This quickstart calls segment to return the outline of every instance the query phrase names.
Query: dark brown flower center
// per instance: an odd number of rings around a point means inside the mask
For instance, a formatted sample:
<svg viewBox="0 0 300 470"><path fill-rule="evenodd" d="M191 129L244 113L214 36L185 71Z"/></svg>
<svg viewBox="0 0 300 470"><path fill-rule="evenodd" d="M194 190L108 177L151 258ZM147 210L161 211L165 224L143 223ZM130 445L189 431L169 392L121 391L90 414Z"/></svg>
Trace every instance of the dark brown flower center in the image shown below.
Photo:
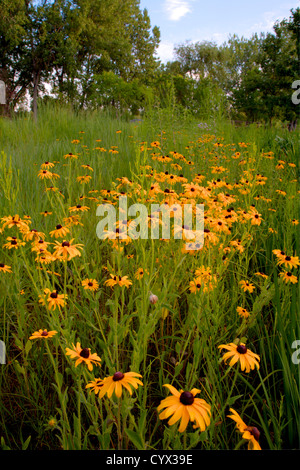
<svg viewBox="0 0 300 470"><path fill-rule="evenodd" d="M250 427L252 426L248 427L247 428L247 429L255 439L255 440L259 441L258 440L260 436L260 431L255 427Z"/></svg>
<svg viewBox="0 0 300 470"><path fill-rule="evenodd" d="M83 348L80 353L80 356L86 359L89 357L90 353L88 348Z"/></svg>
<svg viewBox="0 0 300 470"><path fill-rule="evenodd" d="M89 282L88 285L89 286L93 286L93 282Z"/></svg>
<svg viewBox="0 0 300 470"><path fill-rule="evenodd" d="M41 334L41 336L48 336L48 333L45 329Z"/></svg>
<svg viewBox="0 0 300 470"><path fill-rule="evenodd" d="M124 374L121 372L120 371L116 372L113 376L113 381L119 381L123 379L124 378Z"/></svg>
<svg viewBox="0 0 300 470"><path fill-rule="evenodd" d="M291 259L291 257L290 256L286 256L285 259L286 261L290 261Z"/></svg>
<svg viewBox="0 0 300 470"><path fill-rule="evenodd" d="M62 243L62 247L67 247L65 246L69 247L70 245L71 244L67 241L65 241Z"/></svg>
<svg viewBox="0 0 300 470"><path fill-rule="evenodd" d="M58 224L56 227L57 230L62 228L62 225Z"/></svg>
<svg viewBox="0 0 300 470"><path fill-rule="evenodd" d="M247 350L247 347L244 345L241 344L237 346L237 352L241 354L246 354Z"/></svg>
<svg viewBox="0 0 300 470"><path fill-rule="evenodd" d="M192 405L194 401L194 397L192 393L187 391L182 393L181 392L180 398L180 402L185 405Z"/></svg>
<svg viewBox="0 0 300 470"><path fill-rule="evenodd" d="M58 295L56 291L54 293L53 291L50 295L50 297L54 299L58 297Z"/></svg>
<svg viewBox="0 0 300 470"><path fill-rule="evenodd" d="M0 268L4 268L5 265L2 263L0 263Z"/></svg>

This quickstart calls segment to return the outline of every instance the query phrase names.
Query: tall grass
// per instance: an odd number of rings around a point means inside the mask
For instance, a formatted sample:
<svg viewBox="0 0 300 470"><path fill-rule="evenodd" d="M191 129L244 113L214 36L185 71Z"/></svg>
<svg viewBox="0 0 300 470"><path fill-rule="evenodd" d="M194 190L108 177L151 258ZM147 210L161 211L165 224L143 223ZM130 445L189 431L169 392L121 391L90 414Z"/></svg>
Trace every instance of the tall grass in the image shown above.
<svg viewBox="0 0 300 470"><path fill-rule="evenodd" d="M39 269L29 241L17 250L3 248L8 236L21 236L17 229L4 227L1 234L0 261L12 267L13 273L0 273L0 337L6 345L7 361L0 368L0 432L2 448L21 449L191 449L226 449L245 448L245 442L228 417L230 407L234 408L248 424L261 429L260 444L263 449L299 448L299 365L292 362L293 341L300 338L298 310L299 284L283 283L273 250L278 249L299 257L299 230L291 221L299 218L297 178L299 147L298 134L275 128L250 127L236 128L224 120L208 122L204 131L190 117L180 115L174 107L166 113L155 108L140 122L127 122L115 119L106 112L84 112L76 114L69 108L49 107L41 108L37 124L28 115L0 121L0 218L16 215L31 217L31 227L45 233L47 241L53 242L49 233L69 215L69 208L79 203L91 209L80 216L81 225L71 225L69 239L83 246L82 255L66 263L56 262ZM109 241L100 241L96 235L96 208L103 200L99 190L125 191L130 201L149 203L149 191L156 173L181 174L191 182L195 174L201 173L206 177L200 185L208 189L210 182L220 179L230 184L225 189L217 186L212 190L215 197L227 191L235 197L232 208L248 211L253 203L263 222L256 226L237 220L229 234L221 233L218 244L206 243L203 249L193 255L182 251L183 241L139 240L125 246L124 251L115 250ZM212 406L211 423L203 433L190 425L184 433L158 418L157 407L166 394L163 384L171 384L178 389L201 388L201 397ZM141 374L143 383L131 396L124 391L121 399L104 397L100 399L84 387L94 378L114 375L117 370L132 370ZM247 373L224 364L218 345L240 340L260 356L260 368ZM78 341L101 356L101 366L90 371L82 364L76 367L65 351ZM204 264L217 276L217 288L192 294L189 289L195 270ZM38 301L46 286L69 296L63 308L50 311ZM125 275L133 282L130 288L108 287L104 284L110 273ZM51 182L36 177L44 161L56 162L53 171L61 177ZM50 340L29 340L30 335L40 328L58 331ZM83 290L81 283L86 277L99 281L99 290L92 292ZM169 156L182 166L180 170L152 158L153 154ZM242 292L239 282L248 278L255 286L254 293ZM259 174L266 178L264 186L243 182ZM250 312L250 319L239 318L236 309L240 305ZM87 174L92 177L88 184L79 184L75 178ZM239 240L244 250L233 249L230 241ZM149 301L150 290L159 297L154 306ZM226 167L226 172L212 173L212 166ZM121 177L127 177L133 183L119 187ZM145 271L142 279L135 279L135 273L141 267ZM183 190L181 183L172 187L179 195ZM58 192L44 191L52 184L58 187ZM185 160L175 160L173 152L183 155ZM79 159L64 159L71 151ZM53 213L48 218L40 214L46 210ZM90 165L94 172L82 168L83 163ZM231 158L238 150L241 154L238 159ZM160 188L171 187L165 181ZM150 145L158 140L159 148Z"/></svg>

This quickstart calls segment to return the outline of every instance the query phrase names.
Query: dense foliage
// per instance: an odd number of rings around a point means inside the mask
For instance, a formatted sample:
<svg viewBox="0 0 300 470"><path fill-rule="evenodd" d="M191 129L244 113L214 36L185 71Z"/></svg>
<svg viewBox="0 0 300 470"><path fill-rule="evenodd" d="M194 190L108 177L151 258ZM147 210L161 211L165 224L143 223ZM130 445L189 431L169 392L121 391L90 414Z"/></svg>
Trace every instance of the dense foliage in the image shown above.
<svg viewBox="0 0 300 470"><path fill-rule="evenodd" d="M166 99L174 99L178 105L197 117L211 117L217 113L229 116L234 119L250 121L295 120L298 113L291 99L292 85L299 77L299 8L291 11L291 17L275 24L273 33L254 35L248 39L233 35L221 46L209 41L176 45L174 49L174 60L165 64L160 63L156 54L160 39L159 27L152 28L147 10L141 10L139 0L42 0L0 0L0 77L6 84L7 104L3 112L10 113L24 103L26 92L30 94L33 113L37 116L38 100L57 100L61 103L71 103L75 109L84 108L112 107L118 115L126 113L136 114L150 106L166 106Z"/></svg>

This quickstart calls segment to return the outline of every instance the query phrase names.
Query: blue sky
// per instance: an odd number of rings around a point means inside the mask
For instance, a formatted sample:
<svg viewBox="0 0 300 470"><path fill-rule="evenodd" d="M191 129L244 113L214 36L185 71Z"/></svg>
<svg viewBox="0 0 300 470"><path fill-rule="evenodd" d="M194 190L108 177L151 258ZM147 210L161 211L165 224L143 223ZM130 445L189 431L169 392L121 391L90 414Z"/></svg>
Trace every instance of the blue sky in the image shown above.
<svg viewBox="0 0 300 470"><path fill-rule="evenodd" d="M159 26L161 34L161 41L158 51L158 55L162 62L173 59L173 46L188 40L194 42L206 40L221 44L228 39L229 34L236 34L240 37L250 37L255 33L272 31L272 27L276 20L281 20L290 16L290 9L299 7L299 1L292 0L180 0L140 0L141 9L147 8L151 21L151 26Z"/></svg>

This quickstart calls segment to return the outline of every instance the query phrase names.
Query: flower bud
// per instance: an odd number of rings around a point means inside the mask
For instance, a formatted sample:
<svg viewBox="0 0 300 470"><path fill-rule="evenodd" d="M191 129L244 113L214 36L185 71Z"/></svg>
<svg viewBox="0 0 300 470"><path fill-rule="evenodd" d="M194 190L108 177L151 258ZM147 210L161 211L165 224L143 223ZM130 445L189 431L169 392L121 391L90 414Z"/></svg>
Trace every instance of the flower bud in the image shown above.
<svg viewBox="0 0 300 470"><path fill-rule="evenodd" d="M155 304L157 303L158 299L159 298L155 295L151 293L150 294L149 299L150 303L154 305Z"/></svg>

